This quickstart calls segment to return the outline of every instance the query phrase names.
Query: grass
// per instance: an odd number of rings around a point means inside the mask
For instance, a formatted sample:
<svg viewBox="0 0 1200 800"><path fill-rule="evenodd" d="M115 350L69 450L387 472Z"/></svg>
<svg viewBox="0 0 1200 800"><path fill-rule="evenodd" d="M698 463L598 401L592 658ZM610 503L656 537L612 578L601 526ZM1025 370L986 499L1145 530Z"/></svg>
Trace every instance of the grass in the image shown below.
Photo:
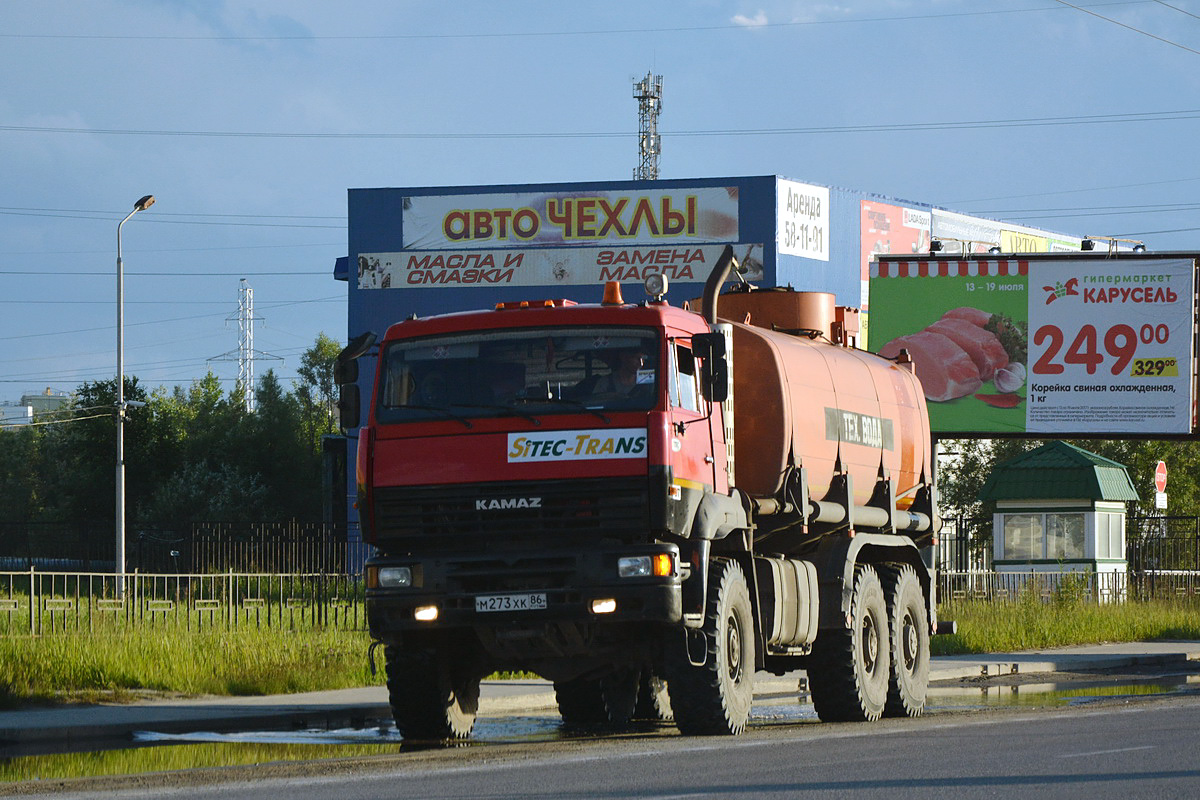
<svg viewBox="0 0 1200 800"><path fill-rule="evenodd" d="M958 621L958 633L933 638L931 648L933 655L944 655L1014 651L1096 643L1183 639L1200 640L1200 611L1195 604L1170 600L1101 604L1060 597L1046 603L1038 596L1029 592L1013 602L965 601L939 611L939 617Z"/></svg>
<svg viewBox="0 0 1200 800"><path fill-rule="evenodd" d="M101 635L60 634L35 638L25 637L0 638L0 706L44 702L112 700L133 699L145 692L186 694L247 695L290 693L382 684L382 676L371 677L366 655L370 637L364 632L323 629L295 632L276 630L195 631L160 629Z"/></svg>
<svg viewBox="0 0 1200 800"><path fill-rule="evenodd" d="M249 628L229 630L135 627L116 632L93 634L60 632L40 637L18 636L0 637L0 706L64 702L129 701L149 693L193 695L255 695L314 691L382 684L382 674L371 676L367 660L368 634L361 631L316 628L301 631ZM1077 644L1165 639L1200 639L1200 614L1194 604L1169 600L1107 604L1090 603L1065 595L1046 602L1031 593L1010 602L964 601L942 609L940 617L958 621L958 634L933 638L933 655L1014 651Z"/></svg>
<svg viewBox="0 0 1200 800"><path fill-rule="evenodd" d="M378 744L270 744L205 742L112 750L25 756L0 759L0 783L27 781L42 781L113 776L203 768L215 768L317 759L358 759L381 755L393 755L401 749L398 743ZM55 787L46 791L70 791L70 787ZM86 787L79 787L79 797Z"/></svg>

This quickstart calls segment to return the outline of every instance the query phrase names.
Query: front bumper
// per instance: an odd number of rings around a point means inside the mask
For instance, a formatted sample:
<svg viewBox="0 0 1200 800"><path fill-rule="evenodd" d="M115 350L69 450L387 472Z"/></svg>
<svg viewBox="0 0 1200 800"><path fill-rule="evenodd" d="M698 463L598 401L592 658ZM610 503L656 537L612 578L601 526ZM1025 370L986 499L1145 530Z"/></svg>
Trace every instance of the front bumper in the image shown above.
<svg viewBox="0 0 1200 800"><path fill-rule="evenodd" d="M378 557L367 562L367 620L372 635L379 640L410 631L467 628L527 627L558 623L620 623L643 622L674 624L682 621L681 584L678 549L674 545L656 544L589 550L546 550L466 556L460 554L419 557ZM670 553L675 567L671 576L618 577L618 558L656 554ZM410 567L414 585L404 588L381 588L371 577L382 567ZM489 604L502 610L476 610L478 598L537 598L537 604L497 602ZM435 619L416 619L417 609L436 607ZM596 601L612 601L612 610L603 614L594 610ZM509 605L539 606L503 611Z"/></svg>

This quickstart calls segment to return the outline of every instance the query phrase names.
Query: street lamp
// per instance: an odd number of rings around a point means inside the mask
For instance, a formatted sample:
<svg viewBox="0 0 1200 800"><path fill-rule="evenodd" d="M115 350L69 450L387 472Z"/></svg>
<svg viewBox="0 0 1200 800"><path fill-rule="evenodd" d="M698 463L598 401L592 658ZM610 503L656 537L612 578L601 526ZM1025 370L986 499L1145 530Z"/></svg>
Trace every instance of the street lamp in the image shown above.
<svg viewBox="0 0 1200 800"><path fill-rule="evenodd" d="M135 203L132 211L118 224L117 231L117 396L116 404L117 416L116 459L116 541L115 564L117 598L123 599L125 586L125 504L124 467L124 422L127 405L124 398L123 381L123 268L121 238L122 227L133 215L150 207L155 201L154 195L146 195Z"/></svg>

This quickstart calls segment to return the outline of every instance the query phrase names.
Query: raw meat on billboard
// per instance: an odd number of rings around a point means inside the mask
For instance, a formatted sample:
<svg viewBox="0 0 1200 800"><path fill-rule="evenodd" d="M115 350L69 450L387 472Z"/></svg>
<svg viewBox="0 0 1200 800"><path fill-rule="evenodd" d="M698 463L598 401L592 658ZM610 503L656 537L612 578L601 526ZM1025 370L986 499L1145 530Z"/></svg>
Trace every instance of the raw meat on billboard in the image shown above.
<svg viewBox="0 0 1200 800"><path fill-rule="evenodd" d="M907 350L912 358L917 376L924 386L927 401L943 402L974 394L985 382L1004 377L1005 387L997 387L1007 394L1012 394L1012 402L991 399L984 401L998 407L1014 407L1019 399L1014 393L1024 381L1024 368L1013 356L1023 357L1023 353L1012 354L995 331L1011 324L1004 317L997 323L995 315L977 308L959 307L945 312L940 319L918 332L897 337L878 350L883 357L894 358L903 350ZM1020 375L1020 384L1013 386L1012 377Z"/></svg>

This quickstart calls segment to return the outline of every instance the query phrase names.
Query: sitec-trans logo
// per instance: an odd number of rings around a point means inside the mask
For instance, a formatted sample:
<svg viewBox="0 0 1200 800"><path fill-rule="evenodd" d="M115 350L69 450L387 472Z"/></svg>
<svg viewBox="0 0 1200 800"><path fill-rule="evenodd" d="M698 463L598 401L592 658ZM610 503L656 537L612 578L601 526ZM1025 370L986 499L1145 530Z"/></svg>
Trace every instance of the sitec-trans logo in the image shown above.
<svg viewBox="0 0 1200 800"><path fill-rule="evenodd" d="M1048 293L1045 302L1047 305L1062 297L1072 295L1079 295L1077 288L1079 282L1077 278L1071 278L1064 282L1056 282L1054 286L1044 286L1042 289Z"/></svg>

